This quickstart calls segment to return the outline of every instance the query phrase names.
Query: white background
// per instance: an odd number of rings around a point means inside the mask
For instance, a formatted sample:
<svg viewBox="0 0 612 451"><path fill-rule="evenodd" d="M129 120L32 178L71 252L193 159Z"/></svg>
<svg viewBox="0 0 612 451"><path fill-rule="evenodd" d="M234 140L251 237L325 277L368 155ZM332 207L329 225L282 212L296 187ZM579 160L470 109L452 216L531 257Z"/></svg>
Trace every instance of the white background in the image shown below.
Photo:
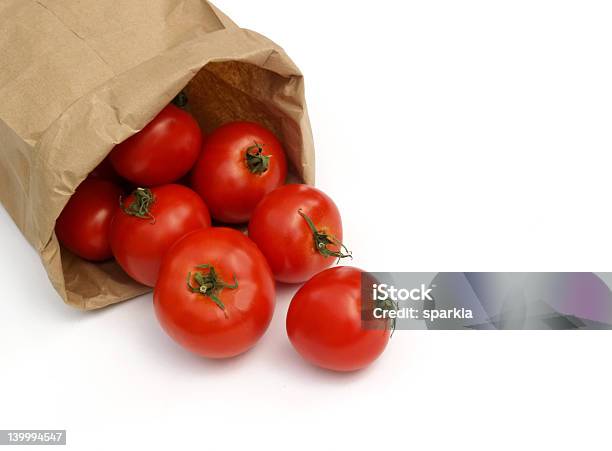
<svg viewBox="0 0 612 451"><path fill-rule="evenodd" d="M483 270L612 271L611 129L612 113L612 12L608 1L340 1L218 0L218 6L244 27L257 30L283 45L306 75L309 106L317 148L318 186L334 197L343 214L346 241L356 255L355 264L369 270L422 271ZM612 334L605 332L396 332L384 356L369 369L353 374L333 374L308 366L294 353L284 333L284 317L293 289L282 288L272 326L255 350L231 361L211 362L189 355L168 339L157 325L149 296L87 315L64 306L48 281L38 259L5 212L0 208L0 428L68 428L69 450L141 449L348 449L359 447L426 449L609 449L612 360Z"/></svg>

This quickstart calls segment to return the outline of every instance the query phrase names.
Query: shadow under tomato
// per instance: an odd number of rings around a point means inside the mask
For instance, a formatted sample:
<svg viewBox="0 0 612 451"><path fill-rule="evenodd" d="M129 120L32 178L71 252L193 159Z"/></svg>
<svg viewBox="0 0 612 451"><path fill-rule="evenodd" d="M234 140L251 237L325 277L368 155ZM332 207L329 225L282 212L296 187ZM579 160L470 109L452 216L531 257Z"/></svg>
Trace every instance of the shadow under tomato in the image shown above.
<svg viewBox="0 0 612 451"><path fill-rule="evenodd" d="M319 367L310 363L301 357L293 348L288 340L282 345L277 347L277 351L278 359L284 364L279 367L288 373L292 380L304 380L304 384L310 384L314 378L322 382L332 384L339 384L356 383L368 377L368 374L377 362L373 362L373 364L361 370L346 372L341 372L329 370Z"/></svg>
<svg viewBox="0 0 612 451"><path fill-rule="evenodd" d="M160 361L163 361L165 365L198 371L204 371L209 374L212 372L225 372L243 367L250 358L253 348L241 354L234 357L223 359L213 359L200 356L189 351L181 346L169 337L155 319L155 324L152 324L143 340L147 341L150 347Z"/></svg>

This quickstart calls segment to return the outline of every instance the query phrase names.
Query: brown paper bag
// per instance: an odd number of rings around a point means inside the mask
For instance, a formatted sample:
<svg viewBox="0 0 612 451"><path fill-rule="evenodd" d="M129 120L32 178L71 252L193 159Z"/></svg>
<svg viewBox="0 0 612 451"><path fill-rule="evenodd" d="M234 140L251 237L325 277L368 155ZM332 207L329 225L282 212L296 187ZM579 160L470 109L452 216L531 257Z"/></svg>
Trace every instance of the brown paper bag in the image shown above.
<svg viewBox="0 0 612 451"><path fill-rule="evenodd" d="M60 247L54 233L55 220L76 188L116 145L140 130L186 86L191 111L206 133L228 121L241 119L259 122L273 130L283 143L296 175L308 184L314 181L314 151L304 97L304 83L299 70L280 47L259 34L239 28L212 5L203 0L0 0L0 200L27 239L38 251L51 281L65 302L80 309L95 309L133 297L150 290L132 281L114 262L95 264L81 260Z"/></svg>

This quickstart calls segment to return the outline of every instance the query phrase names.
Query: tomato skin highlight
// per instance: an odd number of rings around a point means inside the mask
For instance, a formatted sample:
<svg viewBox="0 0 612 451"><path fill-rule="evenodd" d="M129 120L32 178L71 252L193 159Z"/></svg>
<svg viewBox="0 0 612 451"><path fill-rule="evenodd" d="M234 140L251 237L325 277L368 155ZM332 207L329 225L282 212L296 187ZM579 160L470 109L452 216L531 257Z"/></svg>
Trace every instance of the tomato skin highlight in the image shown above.
<svg viewBox="0 0 612 451"><path fill-rule="evenodd" d="M174 182L184 176L192 167L200 154L203 136L197 121L187 112L171 104L166 107L142 130L116 146L110 153L110 160L116 172L123 177L137 186L148 187L157 186Z"/></svg>
<svg viewBox="0 0 612 451"><path fill-rule="evenodd" d="M264 196L284 183L287 175L287 165L284 151L280 143L273 133L258 124L249 122L233 122L221 126L206 138L200 157L193 170L191 181L192 186L202 197L209 207L212 217L219 221L227 223L244 223L248 221L254 209ZM257 143L262 146L263 154L270 157L267 169L262 173L252 173L247 164L246 151Z"/></svg>
<svg viewBox="0 0 612 451"><path fill-rule="evenodd" d="M210 358L229 358L245 352L257 343L268 327L272 317L275 304L275 287L273 277L264 257L253 242L243 234L233 229L212 227L190 233L172 246L164 258L159 277L154 293L154 303L156 314L161 326L169 336L186 349L198 355ZM197 271L196 267L203 264L212 265L223 280L231 284L236 277L237 289L223 288L218 295L225 307L225 312L209 297L189 291L186 280L189 272Z"/></svg>
<svg viewBox="0 0 612 451"><path fill-rule="evenodd" d="M194 191L181 185L172 184L151 188L154 199L150 209L151 218L141 218L129 215L123 209L118 209L111 226L110 240L113 253L120 266L135 280L142 284L153 287L157 279L162 259L167 250L178 240L188 233L211 225L210 215L204 202ZM122 201L123 208L127 208L135 199L134 193Z"/></svg>
<svg viewBox="0 0 612 451"><path fill-rule="evenodd" d="M267 195L255 209L248 226L249 237L257 244L265 256L277 280L286 283L300 283L306 281L315 274L335 263L336 258L322 255L315 248L313 234L304 218L299 214L300 210L309 217L319 229L324 230L341 242L343 237L341 217L336 205L325 193L311 186L299 184L291 184L279 188Z"/></svg>
<svg viewBox="0 0 612 451"><path fill-rule="evenodd" d="M112 258L112 254L109 236L111 223L116 210L118 209L119 199L122 193L122 189L110 181L95 179L87 179L79 185L56 221L55 232L58 239L62 245L81 258L92 261L104 261Z"/></svg>
<svg viewBox="0 0 612 451"><path fill-rule="evenodd" d="M288 336L294 348L304 359L317 366L334 371L353 371L361 369L369 365L381 355L387 345L390 335L390 326L386 322L379 328L362 328L361 279L362 270L351 267L334 267L326 270L316 275L300 288L291 301L286 318L286 327Z"/></svg>

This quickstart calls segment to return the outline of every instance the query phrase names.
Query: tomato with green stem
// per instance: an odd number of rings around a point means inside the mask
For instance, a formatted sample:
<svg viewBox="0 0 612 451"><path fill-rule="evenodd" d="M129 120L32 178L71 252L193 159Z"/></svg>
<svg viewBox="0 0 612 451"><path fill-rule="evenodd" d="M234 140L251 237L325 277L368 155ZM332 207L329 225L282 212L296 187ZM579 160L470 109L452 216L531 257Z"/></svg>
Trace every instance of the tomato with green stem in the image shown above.
<svg viewBox="0 0 612 451"><path fill-rule="evenodd" d="M362 300L362 280L366 279L363 271L352 267L334 267L326 270L316 275L300 288L291 301L286 318L286 327L288 336L293 346L302 357L311 363L320 367L337 371L353 371L366 367L379 357L386 347L393 327L392 320L377 318L372 314L364 315L364 311L372 307L371 300Z"/></svg>
<svg viewBox="0 0 612 451"><path fill-rule="evenodd" d="M174 243L188 233L211 225L210 215L204 202L194 191L182 185L170 184L152 188L138 188L128 197L121 201L121 209L116 214L111 226L110 240L113 253L117 261L127 274L140 283L153 287L156 281L163 256Z"/></svg>
<svg viewBox="0 0 612 451"><path fill-rule="evenodd" d="M248 226L249 237L258 245L266 257L277 280L288 283L298 283L306 281L315 274L332 265L337 260L352 256L342 242L343 234L340 214L332 199L321 191L311 186L298 184L291 184L279 188L267 195L255 209Z"/></svg>
<svg viewBox="0 0 612 451"><path fill-rule="evenodd" d="M184 237L173 246L164 257L154 295L154 304L157 317L162 327L171 338L188 350L202 356L212 358L228 358L242 353L253 347L266 330L271 320L275 303L275 288L273 276L264 257L254 243L243 234L233 229L213 227L196 231Z"/></svg>
<svg viewBox="0 0 612 451"><path fill-rule="evenodd" d="M264 196L284 183L287 175L287 164L283 148L273 133L258 124L249 122L231 122L220 127L207 137L200 157L194 168L191 179L192 186L202 197L209 207L213 218L224 223L243 223L248 221L254 209Z"/></svg>

